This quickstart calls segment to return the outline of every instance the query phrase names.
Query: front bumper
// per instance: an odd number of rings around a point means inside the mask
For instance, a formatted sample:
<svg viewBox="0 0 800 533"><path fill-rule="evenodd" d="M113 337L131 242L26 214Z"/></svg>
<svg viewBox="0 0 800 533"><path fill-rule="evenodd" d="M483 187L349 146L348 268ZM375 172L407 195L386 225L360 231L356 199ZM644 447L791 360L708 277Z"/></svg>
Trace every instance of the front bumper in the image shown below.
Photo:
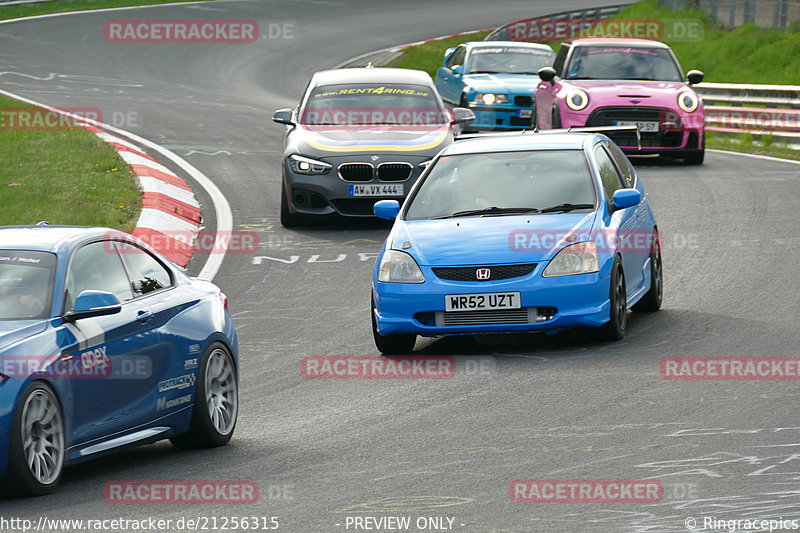
<svg viewBox="0 0 800 533"><path fill-rule="evenodd" d="M497 106L490 106L474 104L470 104L470 109L475 113L476 119L469 123L468 127L477 129L488 130L510 130L531 129L533 126L533 115L535 111L530 107L518 107L513 105Z"/></svg>
<svg viewBox="0 0 800 533"><path fill-rule="evenodd" d="M563 106L560 110L562 128L577 127L592 127L613 126L617 122L659 122L658 132L639 132L638 138L635 132L615 132L611 131L605 134L627 153L631 154L642 153L659 153L680 152L688 150L698 150L704 148L703 134L704 130L703 112L702 107L690 114L677 109L613 106L601 107L575 112Z"/></svg>
<svg viewBox="0 0 800 533"><path fill-rule="evenodd" d="M379 333L383 335L410 333L426 336L435 336L457 334L551 331L581 326L598 327L609 321L610 309L609 293L610 279L608 274L596 273L550 278L540 277L545 264L538 264L532 274L523 277L506 280L483 282L463 282L443 280L435 276L430 267L421 267L426 281L420 284L382 283L373 278L373 295L375 303L375 316ZM456 325L443 325L446 295L486 293L497 293L502 292L520 292L522 309L536 309L528 312L528 321L522 323L476 323ZM497 320L496 315L479 315L474 318L479 322L482 316L494 316L488 320ZM464 313L468 311L453 311L450 315Z"/></svg>
<svg viewBox="0 0 800 533"><path fill-rule="evenodd" d="M412 166L409 177L403 180L383 181L375 177L367 181L349 181L342 178L338 170L340 162L328 160L334 166L327 175L310 175L298 174L293 171L285 158L283 165L283 177L287 201L293 214L320 216L336 214L349 217L374 217L373 206L376 201L387 199L396 199L402 204L416 181L424 169L418 165L430 157L399 158L392 158L392 161L407 162ZM361 186L362 185L400 185L403 189L402 195L362 196L353 196L351 186ZM363 158L354 155L345 162L365 163L369 161L369 157Z"/></svg>

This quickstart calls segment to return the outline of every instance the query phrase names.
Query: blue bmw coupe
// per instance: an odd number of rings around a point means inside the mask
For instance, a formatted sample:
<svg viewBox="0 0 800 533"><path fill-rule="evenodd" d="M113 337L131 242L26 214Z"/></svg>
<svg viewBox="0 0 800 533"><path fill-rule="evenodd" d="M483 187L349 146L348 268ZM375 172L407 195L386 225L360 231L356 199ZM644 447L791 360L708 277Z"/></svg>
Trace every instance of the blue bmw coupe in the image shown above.
<svg viewBox="0 0 800 533"><path fill-rule="evenodd" d="M238 413L238 347L226 297L213 283L191 278L135 237L105 228L34 226L0 228L0 477L4 488L25 495L50 493L58 483L64 467L130 446L170 439L178 447L220 446L230 441Z"/></svg>
<svg viewBox="0 0 800 533"><path fill-rule="evenodd" d="M372 321L375 343L383 354L411 352L418 336L503 332L551 331L580 326L598 328L605 339L620 339L625 335L628 309L653 311L661 307L663 287L660 238L657 224L644 185L625 155L604 134L566 132L530 133L463 139L440 152L420 179L401 208L397 201L386 200L375 203L375 215L396 221L377 259L372 282Z"/></svg>

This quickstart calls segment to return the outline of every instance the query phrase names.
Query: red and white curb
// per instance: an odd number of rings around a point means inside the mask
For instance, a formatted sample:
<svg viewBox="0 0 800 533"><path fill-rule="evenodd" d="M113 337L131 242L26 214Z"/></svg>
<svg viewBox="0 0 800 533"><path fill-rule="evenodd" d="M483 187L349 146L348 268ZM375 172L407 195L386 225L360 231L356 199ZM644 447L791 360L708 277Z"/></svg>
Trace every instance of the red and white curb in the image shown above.
<svg viewBox="0 0 800 533"><path fill-rule="evenodd" d="M183 267L187 265L195 249L195 240L201 227L202 219L201 207L192 190L184 180L144 152L140 147L128 141L92 126L84 125L87 129L95 133L98 137L112 146L130 167L143 194L141 213L132 234L146 242L174 263Z"/></svg>

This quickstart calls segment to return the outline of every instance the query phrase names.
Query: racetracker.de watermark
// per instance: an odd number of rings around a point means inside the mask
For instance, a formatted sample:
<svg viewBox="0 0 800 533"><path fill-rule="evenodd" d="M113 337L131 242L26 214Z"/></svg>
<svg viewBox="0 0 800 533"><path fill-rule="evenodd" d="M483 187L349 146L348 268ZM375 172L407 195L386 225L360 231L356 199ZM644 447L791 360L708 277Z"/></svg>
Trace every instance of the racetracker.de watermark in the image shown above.
<svg viewBox="0 0 800 533"><path fill-rule="evenodd" d="M104 498L107 503L114 504L253 504L259 499L259 485L256 481L233 480L152 480L144 481L120 480L107 482L104 486Z"/></svg>
<svg viewBox="0 0 800 533"><path fill-rule="evenodd" d="M540 18L514 19L508 25L509 36L512 41L541 42L590 37L636 38L661 41L694 42L699 41L703 38L704 26L702 21L698 19L641 19L563 18L544 17Z"/></svg>
<svg viewBox="0 0 800 533"><path fill-rule="evenodd" d="M259 247L258 233L254 231L224 231L202 230L196 233L188 230L163 230L159 232L141 233L136 238L163 254L182 251L187 247L195 247L195 254L201 255L222 254L252 254L258 251ZM138 249L124 246L117 246L113 243L118 241L107 240L105 245L108 252L113 252L117 249L121 254L138 253ZM116 237L116 233L108 236Z"/></svg>
<svg viewBox="0 0 800 533"><path fill-rule="evenodd" d="M253 20L165 20L144 19L140 20L109 20L104 25L104 34L106 42L115 43L253 43L259 39L259 27L257 22Z"/></svg>
<svg viewBox="0 0 800 533"><path fill-rule="evenodd" d="M102 122L102 111L97 108L65 108L59 112L38 108L2 108L0 112L0 131L71 131L81 129L87 121L93 121Z"/></svg>
<svg viewBox="0 0 800 533"><path fill-rule="evenodd" d="M0 374L12 379L46 378L55 380L68 379L149 379L152 375L152 359L146 356L122 356L112 357L108 354L106 345L72 354L67 354L47 356L37 355L6 355L0 356Z"/></svg>
<svg viewBox="0 0 800 533"><path fill-rule="evenodd" d="M313 129L328 129L332 127L350 128L357 130L367 127L387 126L402 126L406 128L419 128L426 129L452 123L454 119L453 111L445 108L439 109L427 107L357 107L306 109L300 114L300 123L304 126ZM356 94L363 89L348 89ZM405 89L391 89L397 92L401 92Z"/></svg>
<svg viewBox="0 0 800 533"><path fill-rule="evenodd" d="M654 245L663 250L664 239L661 231L645 230L602 230L576 231L572 229L554 230L516 229L509 233L508 242L510 251L524 253L550 253L563 244L572 244L587 243L592 250L581 249L580 252L592 251L597 252L610 252L614 251L648 253L654 250Z"/></svg>
<svg viewBox="0 0 800 533"><path fill-rule="evenodd" d="M658 480L596 479L581 479L559 480L555 479L533 480L515 480L510 482L508 490L509 499L513 502L520 503L656 503L662 501L664 494L664 488L662 482Z"/></svg>
<svg viewBox="0 0 800 533"><path fill-rule="evenodd" d="M800 356L775 357L771 356L733 356L729 357L715 356L713 357L663 357L660 362L660 374L663 379L672 380L800 380Z"/></svg>

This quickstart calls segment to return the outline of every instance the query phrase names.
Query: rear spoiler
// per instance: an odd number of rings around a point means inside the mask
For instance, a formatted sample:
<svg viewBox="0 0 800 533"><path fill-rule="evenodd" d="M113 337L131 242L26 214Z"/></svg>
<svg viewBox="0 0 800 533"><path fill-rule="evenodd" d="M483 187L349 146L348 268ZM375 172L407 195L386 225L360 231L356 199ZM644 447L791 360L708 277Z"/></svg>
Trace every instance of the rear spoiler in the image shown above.
<svg viewBox="0 0 800 533"><path fill-rule="evenodd" d="M514 135L526 135L540 133L601 133L619 131L636 131L638 149L641 150L641 134L637 126L630 126L606 126L584 127L574 127L548 130L528 129L516 131L502 132L488 132L459 135L456 140L460 140L485 137L509 136Z"/></svg>

